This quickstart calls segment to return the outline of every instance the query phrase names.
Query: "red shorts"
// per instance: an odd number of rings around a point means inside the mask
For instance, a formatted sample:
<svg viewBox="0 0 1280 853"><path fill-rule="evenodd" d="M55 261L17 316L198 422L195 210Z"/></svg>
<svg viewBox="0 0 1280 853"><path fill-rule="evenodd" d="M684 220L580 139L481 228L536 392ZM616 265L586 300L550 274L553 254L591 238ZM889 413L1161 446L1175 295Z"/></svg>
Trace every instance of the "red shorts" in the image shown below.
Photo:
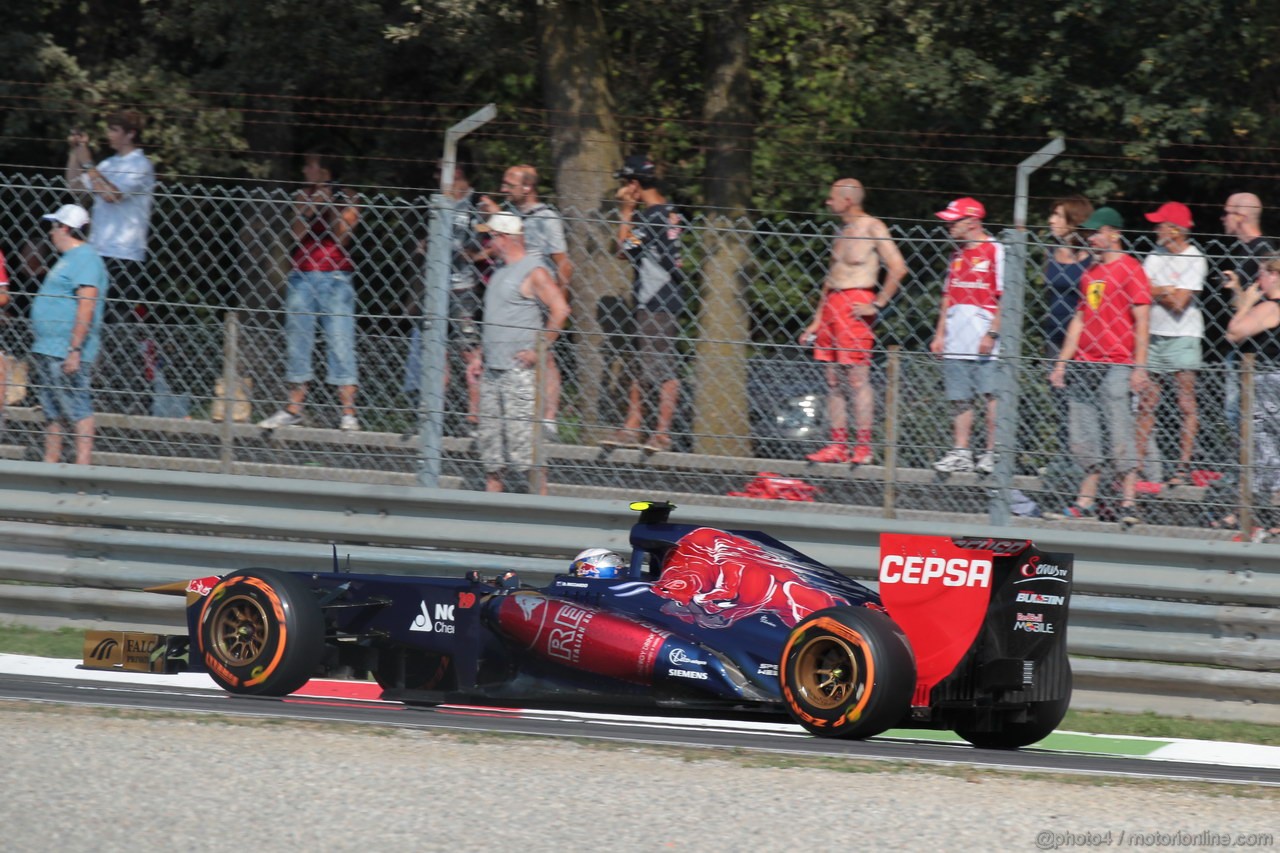
<svg viewBox="0 0 1280 853"><path fill-rule="evenodd" d="M872 302L876 295L873 289L849 289L830 291L827 295L823 307L814 347L814 358L820 361L859 365L870 364L875 341L872 328L865 319L854 315L853 307Z"/></svg>

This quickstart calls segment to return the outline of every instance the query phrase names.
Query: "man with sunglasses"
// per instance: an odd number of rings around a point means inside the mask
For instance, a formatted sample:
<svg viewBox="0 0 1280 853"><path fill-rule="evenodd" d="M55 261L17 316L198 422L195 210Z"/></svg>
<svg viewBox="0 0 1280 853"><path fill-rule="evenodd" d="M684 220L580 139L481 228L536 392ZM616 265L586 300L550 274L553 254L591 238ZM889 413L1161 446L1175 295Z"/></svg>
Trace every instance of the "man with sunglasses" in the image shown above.
<svg viewBox="0 0 1280 853"><path fill-rule="evenodd" d="M479 380L480 404L477 444L486 475L486 491L499 492L519 484L511 477L528 474L533 464L533 434L539 335L544 337L546 349L555 342L569 317L569 305L539 256L527 254L524 245L523 220L515 214L503 212L492 215L476 229L491 236L491 249L504 264L493 273L485 292L480 358L467 365L472 380Z"/></svg>

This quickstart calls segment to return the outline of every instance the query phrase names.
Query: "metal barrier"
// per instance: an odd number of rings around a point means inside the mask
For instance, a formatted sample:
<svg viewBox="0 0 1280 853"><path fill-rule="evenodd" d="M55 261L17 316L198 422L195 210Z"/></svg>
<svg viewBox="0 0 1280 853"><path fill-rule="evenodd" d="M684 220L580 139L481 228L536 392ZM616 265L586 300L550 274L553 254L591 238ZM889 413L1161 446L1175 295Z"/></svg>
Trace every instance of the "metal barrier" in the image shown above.
<svg viewBox="0 0 1280 853"><path fill-rule="evenodd" d="M144 586L255 565L292 569L329 566L331 542L355 570L394 573L516 569L535 579L555 571L584 546L628 549L627 532L633 519L623 493L591 499L543 498L364 484L310 483L284 479L0 462L0 564L0 585L0 619L75 624L129 623L171 629L182 625L180 602L136 592ZM970 535L1032 537L1044 548L1076 553L1076 581L1068 644L1078 676L1077 706L1280 722L1280 547L1247 543L1141 540L1111 533L1081 538L1078 532L868 518L807 513L802 505L766 509L694 505L677 509L678 520L717 527L762 529L846 573L868 580L875 579L880 532L936 533L942 527Z"/></svg>

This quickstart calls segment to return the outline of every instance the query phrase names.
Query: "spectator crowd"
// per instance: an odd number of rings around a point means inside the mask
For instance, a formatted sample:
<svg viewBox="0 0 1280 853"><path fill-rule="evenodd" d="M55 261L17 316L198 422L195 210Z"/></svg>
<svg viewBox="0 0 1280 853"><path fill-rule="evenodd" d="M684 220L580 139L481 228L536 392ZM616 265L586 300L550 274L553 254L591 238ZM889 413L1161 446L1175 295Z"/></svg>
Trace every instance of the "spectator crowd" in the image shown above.
<svg viewBox="0 0 1280 853"><path fill-rule="evenodd" d="M1096 518L1103 498L1112 500L1111 516L1128 527L1142 522L1138 495L1154 488L1187 486L1205 469L1232 467L1238 449L1229 444L1208 452L1200 438L1206 411L1220 412L1238 436L1244 355L1252 376L1253 489L1262 507L1280 484L1280 307L1280 263L1262 229L1262 200L1242 191L1223 203L1220 230L1196 226L1189 206L1173 199L1143 213L1154 247L1140 257L1120 211L1075 195L1057 199L1047 211L1037 325L1047 385L1060 414L1051 427L1075 482L1073 499L1050 516ZM108 157L95 158L92 135L71 129L65 173L69 201L42 215L48 230L42 282L30 305L30 336L14 335L15 323L0 323L0 382L28 359L32 386L45 418L45 460L62 461L64 437L71 437L76 463L92 460L95 404L127 414L157 413L154 402L167 386L165 355L147 332L151 312L164 311L165 295L147 261L156 173L142 146L145 119L128 109L105 117ZM465 382L466 413L491 491L524 486L535 463L534 442L560 440L567 345L563 334L584 306L574 304L575 277L565 217L539 196L539 171L527 163L508 167L493 197L473 188L466 162L449 165L451 184L441 189L451 214L448 313L446 381ZM838 222L797 343L824 367L826 443L806 455L818 465L870 465L877 460L874 364L884 317L909 300L918 311L926 271L913 272L892 229L866 209L867 191L851 176L832 183L824 204ZM352 246L360 237L366 200L344 183L333 152L318 149L303 156L301 185L292 196L282 329L287 394L257 425L270 431L305 425L318 339L324 341L324 380L337 400L336 425L347 433L361 430L357 268ZM659 453L672 451L684 381L681 352L698 283L686 266L687 213L672 203L656 163L641 154L619 164L612 252L633 270L624 326L633 338L618 419L601 444ZM1002 460L996 429L1007 261L1005 247L988 226L983 200L953 198L935 214L953 248L931 313L932 331L920 347L938 360L951 443L932 464L938 475L993 475ZM420 401L425 353L421 323L415 321L404 364L402 391ZM1197 244L1196 232L1226 235L1229 250L1210 256ZM414 291L402 300L406 314L421 318L427 310ZM0 255L0 312L14 312ZM1205 368L1220 371L1228 380L1206 388ZM1216 524L1237 527L1241 519L1226 513Z"/></svg>

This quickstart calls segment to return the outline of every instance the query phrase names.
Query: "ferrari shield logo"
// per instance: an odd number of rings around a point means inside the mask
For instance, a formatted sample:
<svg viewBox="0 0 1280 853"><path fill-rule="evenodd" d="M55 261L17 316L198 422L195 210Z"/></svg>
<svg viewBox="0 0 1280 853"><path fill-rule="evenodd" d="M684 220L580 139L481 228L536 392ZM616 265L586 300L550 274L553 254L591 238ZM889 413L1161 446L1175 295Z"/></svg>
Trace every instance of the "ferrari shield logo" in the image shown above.
<svg viewBox="0 0 1280 853"><path fill-rule="evenodd" d="M1095 280L1088 283L1086 290L1086 300L1092 310L1097 311L1104 297L1106 288L1106 282L1102 280Z"/></svg>

